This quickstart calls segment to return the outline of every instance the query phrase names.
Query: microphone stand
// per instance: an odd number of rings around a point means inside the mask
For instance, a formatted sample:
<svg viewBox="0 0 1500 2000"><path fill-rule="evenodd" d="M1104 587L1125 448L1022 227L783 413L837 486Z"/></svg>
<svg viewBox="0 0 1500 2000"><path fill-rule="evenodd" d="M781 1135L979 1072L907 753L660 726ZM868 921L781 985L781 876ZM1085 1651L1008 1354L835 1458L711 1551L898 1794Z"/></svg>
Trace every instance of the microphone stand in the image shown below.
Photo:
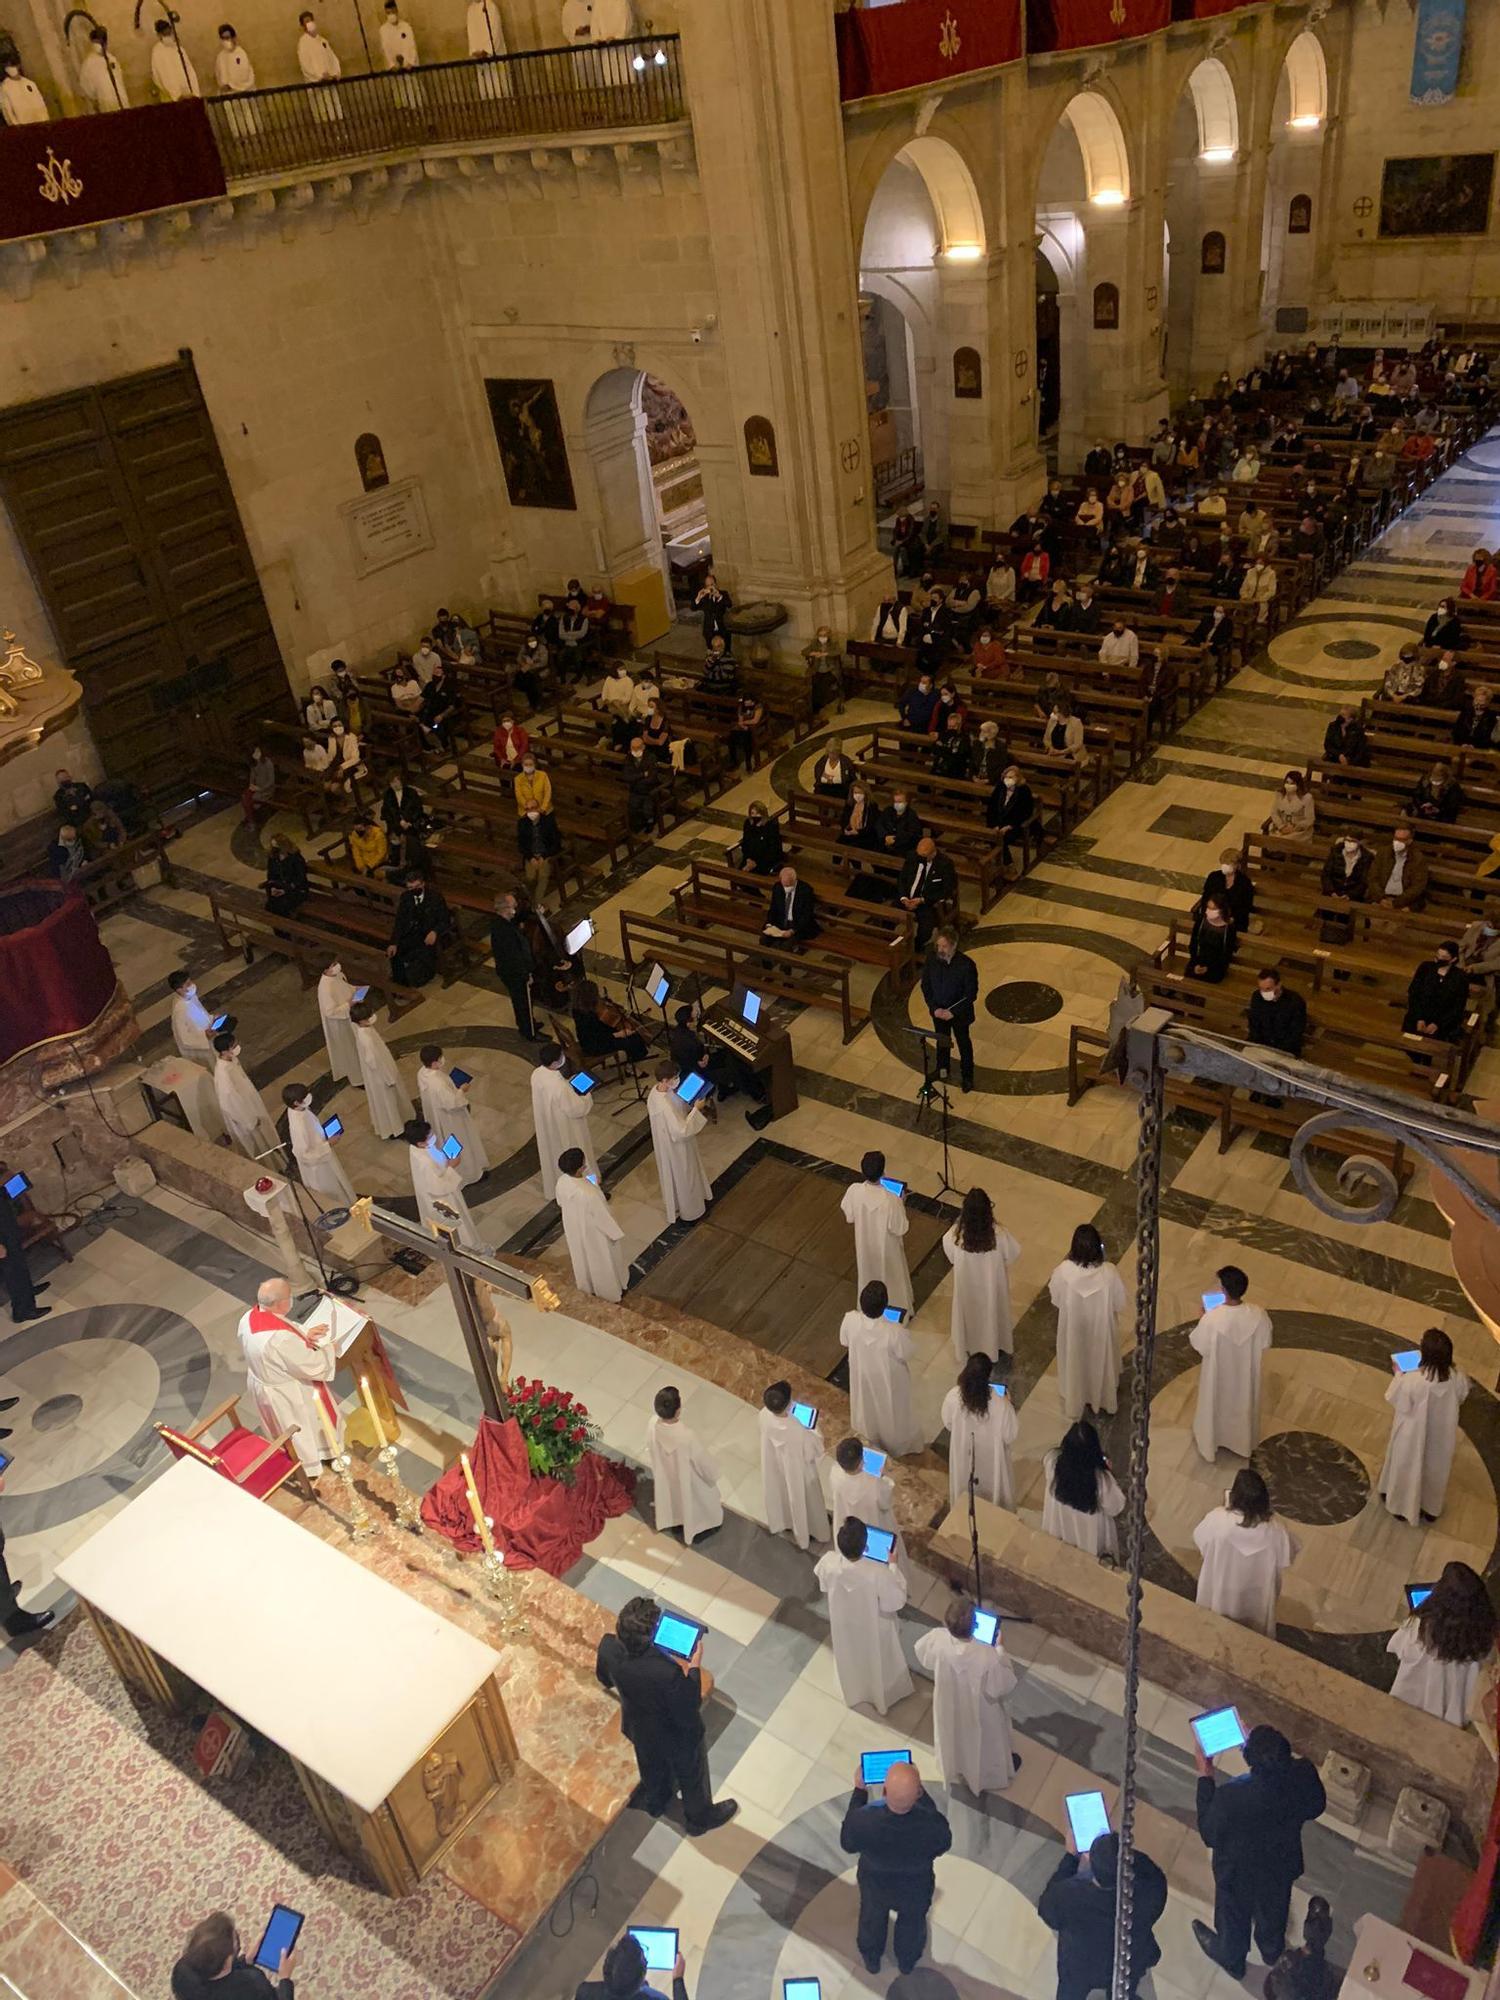
<svg viewBox="0 0 1500 2000"><path fill-rule="evenodd" d="M282 1154L284 1175L312 1250L320 1278L322 1291L335 1296L352 1297L359 1291L359 1280L347 1273L330 1273L324 1256L317 1223L309 1218L304 1200L304 1190L294 1153L289 1140L284 1147L279 1145L258 1156L264 1160L277 1153ZM320 1220L326 1212L319 1203L318 1216Z"/></svg>
<svg viewBox="0 0 1500 2000"><path fill-rule="evenodd" d="M929 1061L929 1039L936 1039L933 1031L911 1029L920 1040L923 1064L923 1082L918 1094L918 1127L927 1111L935 1102L938 1108L941 1150L941 1162L938 1195L959 1192L951 1177L951 1156L949 1122L951 1100L947 1085L946 1067L935 1056Z"/></svg>

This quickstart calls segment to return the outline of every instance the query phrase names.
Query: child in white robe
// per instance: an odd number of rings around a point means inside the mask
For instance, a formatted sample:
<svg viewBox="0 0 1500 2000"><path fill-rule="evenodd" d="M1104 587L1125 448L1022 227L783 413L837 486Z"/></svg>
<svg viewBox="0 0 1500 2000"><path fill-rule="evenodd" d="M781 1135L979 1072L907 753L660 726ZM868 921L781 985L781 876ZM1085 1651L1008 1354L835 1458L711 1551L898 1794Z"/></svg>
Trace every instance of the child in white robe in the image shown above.
<svg viewBox="0 0 1500 2000"><path fill-rule="evenodd" d="M1400 1662L1390 1694L1456 1726L1464 1727L1469 1720L1479 1676L1494 1649L1497 1635L1495 1612L1483 1579L1467 1563L1448 1562L1430 1596L1393 1634L1386 1649Z"/></svg>
<svg viewBox="0 0 1500 2000"><path fill-rule="evenodd" d="M653 1477L655 1524L659 1532L678 1527L687 1546L691 1547L697 1537L723 1525L724 1512L717 1482L717 1465L680 1417L682 1397L675 1385L658 1390L647 1430L647 1449Z"/></svg>
<svg viewBox="0 0 1500 2000"><path fill-rule="evenodd" d="M197 984L186 971L175 971L167 977L174 996L170 1007L174 1039L178 1052L186 1058L199 1062L212 1074L215 1063L213 1041L212 1016L198 997Z"/></svg>
<svg viewBox="0 0 1500 2000"><path fill-rule="evenodd" d="M855 1230L856 1282L860 1291L876 1280L885 1284L891 1302L910 1309L914 1301L903 1241L909 1224L902 1198L881 1185L886 1169L884 1153L871 1150L861 1161L861 1179L846 1190L840 1210Z"/></svg>
<svg viewBox="0 0 1500 2000"><path fill-rule="evenodd" d="M425 1119L414 1117L407 1121L401 1134L408 1144L411 1176L420 1220L425 1224L435 1223L445 1234L453 1234L463 1247L487 1255L490 1248L481 1238L463 1194L456 1167L440 1153L430 1125Z"/></svg>
<svg viewBox="0 0 1500 2000"><path fill-rule="evenodd" d="M278 1137L263 1099L241 1066L241 1049L236 1034L226 1029L215 1037L213 1046L216 1054L214 1077L215 1095L225 1127L233 1141L253 1161L278 1145Z"/></svg>
<svg viewBox="0 0 1500 2000"><path fill-rule="evenodd" d="M598 1173L598 1163L593 1140L588 1128L593 1098L577 1094L563 1073L566 1059L561 1047L548 1041L539 1048L530 1081L531 1100L543 1195L553 1200L558 1176L558 1159L565 1150L575 1146L582 1150L588 1171Z"/></svg>
<svg viewBox="0 0 1500 2000"><path fill-rule="evenodd" d="M1068 1257L1053 1270L1048 1293L1058 1312L1057 1357L1059 1395L1064 1415L1074 1423L1090 1408L1108 1413L1115 1412L1120 1361L1119 1318L1125 1306L1125 1290L1116 1267L1106 1260L1103 1242L1093 1225L1083 1224L1074 1230Z"/></svg>
<svg viewBox="0 0 1500 2000"><path fill-rule="evenodd" d="M955 1357L961 1365L974 1352L984 1352L992 1362L1012 1351L1013 1335L1008 1271L1021 1252L1016 1239L996 1222L992 1201L985 1188L975 1186L965 1196L959 1218L942 1238L942 1248L954 1271L950 1329Z"/></svg>
<svg viewBox="0 0 1500 2000"><path fill-rule="evenodd" d="M998 1637L993 1645L973 1638L975 1604L968 1597L958 1596L945 1608L944 1625L925 1632L914 1647L918 1663L934 1680L933 1711L937 1750L946 1785L962 1784L975 1794L1008 1789L1018 1767L1005 1698L1017 1685L1017 1675Z"/></svg>
<svg viewBox="0 0 1500 2000"><path fill-rule="evenodd" d="M306 1085L291 1083L283 1087L282 1096L287 1109L288 1131L292 1149L303 1184L319 1201L320 1205L348 1206L357 1198L318 1116L312 1109L312 1095Z"/></svg>
<svg viewBox="0 0 1500 2000"><path fill-rule="evenodd" d="M628 1282L628 1267L622 1244L624 1231L614 1217L601 1187L588 1174L582 1148L571 1147L559 1157L556 1196L576 1284L580 1289L613 1303L621 1298Z"/></svg>
<svg viewBox="0 0 1500 2000"><path fill-rule="evenodd" d="M1216 1275L1225 1302L1207 1309L1188 1338L1203 1360L1193 1427L1194 1440L1201 1457L1212 1462L1218 1449L1226 1449L1248 1459L1260 1440L1262 1362L1272 1338L1272 1322L1261 1308L1244 1303L1249 1280L1239 1267L1225 1266Z"/></svg>
<svg viewBox="0 0 1500 2000"><path fill-rule="evenodd" d="M848 1436L836 1445L830 1480L830 1510L834 1535L845 1520L853 1516L874 1527L892 1532L896 1535L895 1560L909 1588L912 1567L895 1517L895 1482L886 1474L865 1469L866 1442L859 1436Z"/></svg>
<svg viewBox="0 0 1500 2000"><path fill-rule="evenodd" d="M1377 1488L1390 1512L1414 1526L1435 1521L1443 1510L1456 1442L1460 1406L1469 1394L1470 1380L1454 1366L1452 1341L1442 1329L1432 1328L1422 1335L1419 1367L1403 1373L1392 1361L1393 1379L1384 1399L1392 1408L1392 1429Z"/></svg>
<svg viewBox="0 0 1500 2000"><path fill-rule="evenodd" d="M677 1063L665 1059L657 1068L656 1080L647 1100L649 1126L667 1222L700 1220L712 1196L712 1186L699 1158L697 1135L705 1129L708 1121L700 1104L686 1105L675 1095L680 1076Z"/></svg>
<svg viewBox="0 0 1500 2000"><path fill-rule="evenodd" d="M1057 1449L1044 1457L1045 1488L1041 1530L1089 1554L1113 1559L1119 1554L1115 1519L1124 1509L1125 1497L1113 1476L1094 1425L1084 1419L1072 1425Z"/></svg>
<svg viewBox="0 0 1500 2000"><path fill-rule="evenodd" d="M863 1286L858 1308L843 1315L838 1338L849 1353L851 1419L856 1428L868 1435L878 1447L895 1457L918 1451L923 1440L913 1412L910 1371L913 1342L903 1323L885 1317L889 1305L886 1286L878 1279Z"/></svg>
<svg viewBox="0 0 1500 2000"><path fill-rule="evenodd" d="M441 1046L429 1043L419 1050L418 1088L423 1116L427 1118L440 1145L450 1137L457 1137L463 1149L456 1164L461 1184L467 1187L482 1178L490 1164L469 1103L469 1083L455 1084L445 1063Z"/></svg>
<svg viewBox="0 0 1500 2000"><path fill-rule="evenodd" d="M1262 1476L1251 1467L1240 1468L1222 1506L1211 1510L1194 1530L1194 1540L1203 1559L1196 1591L1196 1603L1274 1638L1276 1626L1275 1612L1282 1576L1300 1552L1300 1544L1273 1514L1269 1491Z"/></svg>
<svg viewBox="0 0 1500 2000"><path fill-rule="evenodd" d="M955 1386L946 1393L941 1410L942 1420L949 1433L949 1471L950 1505L966 1504L971 1468L975 1476L978 1496L997 1506L1014 1507L1014 1495L1009 1453L1019 1427L1014 1402L1001 1386L990 1381L990 1356L980 1351L968 1358Z"/></svg>
<svg viewBox="0 0 1500 2000"><path fill-rule="evenodd" d="M412 1100L402 1084L397 1066L376 1026L380 1009L369 999L354 1005L350 1013L358 1062L372 1128L377 1137L388 1139L398 1138L413 1115Z"/></svg>
<svg viewBox="0 0 1500 2000"><path fill-rule="evenodd" d="M337 1080L360 1084L362 1079L349 1010L356 1004L356 990L343 975L340 961L336 957L329 962L319 980L317 991L318 1006L332 1075Z"/></svg>
<svg viewBox="0 0 1500 2000"><path fill-rule="evenodd" d="M758 1420L766 1524L773 1534L789 1532L804 1550L812 1540L828 1540L830 1529L818 1468L826 1450L819 1431L806 1429L790 1414L792 1395L789 1383L780 1380L767 1386Z"/></svg>
<svg viewBox="0 0 1500 2000"><path fill-rule="evenodd" d="M815 1567L816 1578L828 1601L831 1636L841 1691L848 1706L866 1702L884 1716L891 1705L914 1690L901 1643L898 1616L907 1599L907 1585L893 1561L879 1562L866 1557L867 1527L858 1517L850 1516L838 1531L835 1548L822 1556Z"/></svg>

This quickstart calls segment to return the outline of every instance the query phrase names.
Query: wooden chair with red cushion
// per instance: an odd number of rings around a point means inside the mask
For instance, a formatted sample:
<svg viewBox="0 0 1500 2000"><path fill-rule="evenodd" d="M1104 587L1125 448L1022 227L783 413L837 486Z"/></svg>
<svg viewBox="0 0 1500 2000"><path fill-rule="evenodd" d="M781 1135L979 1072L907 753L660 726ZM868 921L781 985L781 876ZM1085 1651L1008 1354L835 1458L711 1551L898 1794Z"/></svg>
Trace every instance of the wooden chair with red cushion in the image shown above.
<svg viewBox="0 0 1500 2000"><path fill-rule="evenodd" d="M315 1498L311 1483L290 1446L293 1429L287 1429L269 1441L240 1423L237 1396L228 1399L184 1432L159 1423L154 1426L174 1458L193 1458L219 1472L253 1497L264 1501L290 1481L309 1499ZM217 1442L206 1437L207 1431L227 1418L231 1427Z"/></svg>

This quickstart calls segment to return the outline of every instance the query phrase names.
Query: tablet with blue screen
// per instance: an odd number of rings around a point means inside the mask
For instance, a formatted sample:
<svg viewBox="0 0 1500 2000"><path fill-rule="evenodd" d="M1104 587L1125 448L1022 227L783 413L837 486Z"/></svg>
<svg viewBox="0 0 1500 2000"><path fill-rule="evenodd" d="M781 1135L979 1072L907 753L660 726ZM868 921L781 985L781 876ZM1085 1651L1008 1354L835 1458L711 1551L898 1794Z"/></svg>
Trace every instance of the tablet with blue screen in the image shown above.
<svg viewBox="0 0 1500 2000"><path fill-rule="evenodd" d="M332 1141L341 1136L344 1130L341 1119L335 1114L322 1123L321 1129L326 1139Z"/></svg>
<svg viewBox="0 0 1500 2000"><path fill-rule="evenodd" d="M1404 1350L1391 1355L1393 1365L1397 1373L1415 1372L1421 1365L1420 1352L1415 1350Z"/></svg>
<svg viewBox="0 0 1500 2000"><path fill-rule="evenodd" d="M1227 1295L1221 1291L1211 1291L1202 1295L1202 1304L1205 1312L1213 1310L1227 1303Z"/></svg>
<svg viewBox="0 0 1500 2000"><path fill-rule="evenodd" d="M670 992L670 982L666 975L662 975L657 982L648 988L650 999L659 1007L663 1006Z"/></svg>
<svg viewBox="0 0 1500 2000"><path fill-rule="evenodd" d="M741 1018L747 1026L757 1026L762 1006L761 995L747 990L744 994L741 1009Z"/></svg>
<svg viewBox="0 0 1500 2000"><path fill-rule="evenodd" d="M822 1988L820 1979L813 1977L784 1978L783 1987L783 2000L822 2000Z"/></svg>
<svg viewBox="0 0 1500 2000"><path fill-rule="evenodd" d="M664 1651L681 1660L689 1660L704 1636L706 1628L697 1622L670 1611L663 1611L659 1616L653 1637L655 1644Z"/></svg>
<svg viewBox="0 0 1500 2000"><path fill-rule="evenodd" d="M863 1785L867 1788L884 1783L889 1771L895 1764L913 1762L911 1750L905 1748L894 1750L866 1751L861 1753L861 1774Z"/></svg>
<svg viewBox="0 0 1500 2000"><path fill-rule="evenodd" d="M897 1324L903 1324L906 1319L906 1309L896 1306L889 1306L882 1312L882 1319Z"/></svg>
<svg viewBox="0 0 1500 2000"><path fill-rule="evenodd" d="M1000 1621L998 1614L976 1608L974 1616L972 1637L979 1643L993 1645L998 1644Z"/></svg>
<svg viewBox="0 0 1500 2000"><path fill-rule="evenodd" d="M450 1079L456 1087L462 1088L472 1081L472 1074L460 1068L456 1067L450 1070Z"/></svg>
<svg viewBox="0 0 1500 2000"><path fill-rule="evenodd" d="M887 1455L867 1446L863 1448L862 1470L872 1476L878 1477L882 1474L887 1461Z"/></svg>
<svg viewBox="0 0 1500 2000"><path fill-rule="evenodd" d="M1434 1586L1426 1584L1410 1584L1405 1587L1405 1595L1410 1611L1415 1614L1432 1594Z"/></svg>
<svg viewBox="0 0 1500 2000"><path fill-rule="evenodd" d="M678 1930L673 1928L633 1926L628 1926L628 1932L641 1946L648 1972L672 1972L678 1955Z"/></svg>
<svg viewBox="0 0 1500 2000"><path fill-rule="evenodd" d="M593 1076L585 1072L580 1071L568 1079L571 1088L581 1097L587 1096L594 1088L596 1080Z"/></svg>
<svg viewBox="0 0 1500 2000"><path fill-rule="evenodd" d="M1190 1719L1190 1726L1197 1742L1205 1757L1209 1758L1243 1747L1246 1740L1246 1733L1235 1708L1231 1706L1206 1712Z"/></svg>
<svg viewBox="0 0 1500 2000"><path fill-rule="evenodd" d="M865 1560L883 1563L889 1563L895 1546L895 1533L891 1531L875 1527L867 1527L865 1548L863 1554Z"/></svg>
<svg viewBox="0 0 1500 2000"><path fill-rule="evenodd" d="M790 1407L790 1413L796 1422L805 1429L811 1431L817 1429L819 1414L815 1407L807 1403L794 1401Z"/></svg>
<svg viewBox="0 0 1500 2000"><path fill-rule="evenodd" d="M703 1096L710 1086L707 1078L700 1072L695 1071L682 1078L675 1090L675 1095L686 1105L690 1106Z"/></svg>
<svg viewBox="0 0 1500 2000"><path fill-rule="evenodd" d="M439 1149L444 1157L450 1162L456 1162L463 1150L463 1145L456 1135L450 1135L442 1143Z"/></svg>
<svg viewBox="0 0 1500 2000"><path fill-rule="evenodd" d="M1008 1394L1007 1387L1004 1383L992 1381L990 1388L991 1396L998 1398L1003 1398Z"/></svg>
<svg viewBox="0 0 1500 2000"><path fill-rule="evenodd" d="M210 1021L211 1030L216 1033L223 1031L229 1018L228 1013L220 1013Z"/></svg>
<svg viewBox="0 0 1500 2000"><path fill-rule="evenodd" d="M3 1191L13 1199L19 1199L30 1190L32 1184L24 1172L18 1171L5 1180Z"/></svg>
<svg viewBox="0 0 1500 2000"><path fill-rule="evenodd" d="M888 1176L882 1176L879 1184L883 1188L899 1198L905 1195L907 1185L904 1181Z"/></svg>

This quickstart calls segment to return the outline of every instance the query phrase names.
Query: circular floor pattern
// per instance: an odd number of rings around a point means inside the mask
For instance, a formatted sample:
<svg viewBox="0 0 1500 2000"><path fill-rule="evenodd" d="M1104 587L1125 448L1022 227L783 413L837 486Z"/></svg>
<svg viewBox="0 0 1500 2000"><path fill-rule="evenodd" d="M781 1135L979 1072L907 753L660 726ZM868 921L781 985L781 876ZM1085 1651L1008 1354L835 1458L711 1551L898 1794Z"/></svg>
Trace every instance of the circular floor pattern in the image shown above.
<svg viewBox="0 0 1500 2000"><path fill-rule="evenodd" d="M1370 1496L1371 1480L1358 1454L1332 1437L1310 1431L1288 1430L1263 1439L1250 1461L1265 1479L1280 1512L1291 1520L1312 1526L1333 1526L1358 1516Z"/></svg>
<svg viewBox="0 0 1500 2000"><path fill-rule="evenodd" d="M1013 980L994 987L983 997L986 1010L998 1020L1009 1023L1035 1023L1050 1019L1059 1012L1063 1004L1061 995L1055 987L1039 981Z"/></svg>
<svg viewBox="0 0 1500 2000"><path fill-rule="evenodd" d="M75 1394L65 1393L52 1397L37 1406L31 1417L31 1429L44 1433L61 1429L74 1423L84 1410L83 1398Z"/></svg>
<svg viewBox="0 0 1500 2000"><path fill-rule="evenodd" d="M1338 659L1360 660L1378 657L1381 648L1365 640L1347 639L1329 643L1323 648L1325 656Z"/></svg>

